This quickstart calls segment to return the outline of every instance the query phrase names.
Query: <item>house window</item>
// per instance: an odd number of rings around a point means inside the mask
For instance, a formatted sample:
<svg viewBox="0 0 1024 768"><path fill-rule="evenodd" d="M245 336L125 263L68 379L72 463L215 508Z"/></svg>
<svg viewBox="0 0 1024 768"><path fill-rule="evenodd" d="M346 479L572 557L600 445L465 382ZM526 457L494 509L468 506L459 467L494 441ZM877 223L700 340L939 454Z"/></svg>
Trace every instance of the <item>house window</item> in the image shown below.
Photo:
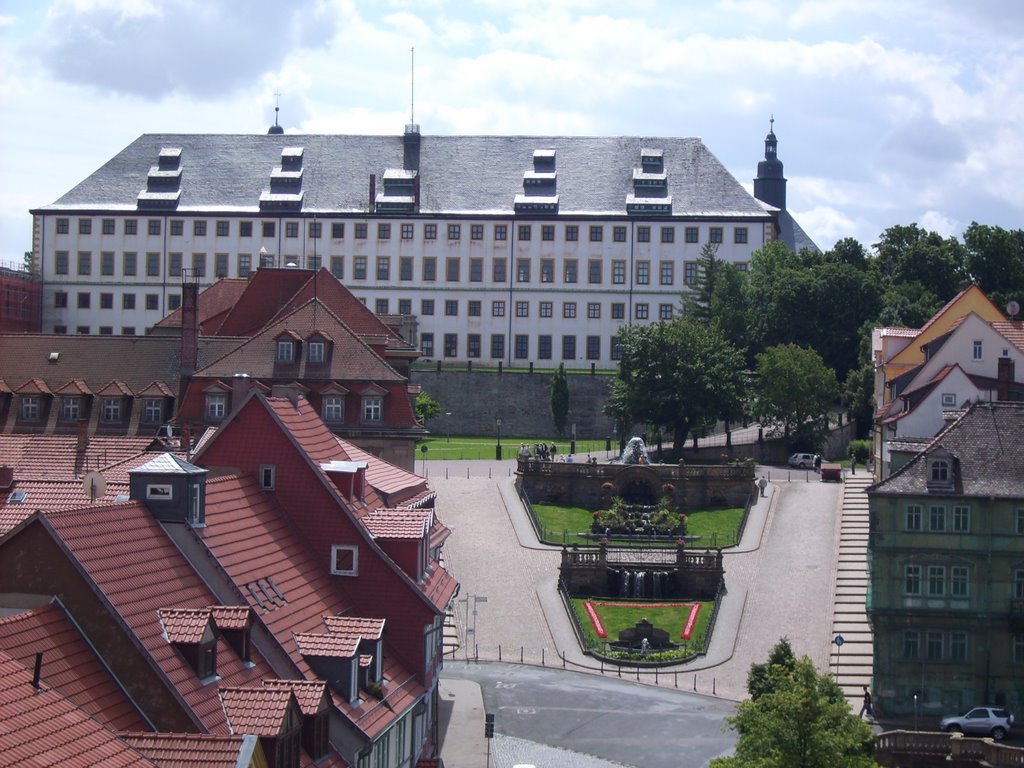
<svg viewBox="0 0 1024 768"><path fill-rule="evenodd" d="M226 237L230 235L230 222L225 220L218 220L216 223L216 236L221 237Z"/></svg>
<svg viewBox="0 0 1024 768"><path fill-rule="evenodd" d="M905 522L905 530L910 531L917 531L921 530L922 520L922 507L919 505L909 505L906 507Z"/></svg>
<svg viewBox="0 0 1024 768"><path fill-rule="evenodd" d="M941 404L943 408L955 408L957 398L955 393L942 393L941 398Z"/></svg>
<svg viewBox="0 0 1024 768"><path fill-rule="evenodd" d="M920 632L913 630L906 630L903 636L903 655L905 659L918 659L920 656Z"/></svg>
<svg viewBox="0 0 1024 768"><path fill-rule="evenodd" d="M460 260L458 257L446 258L446 282L458 282L460 279Z"/></svg>
<svg viewBox="0 0 1024 768"><path fill-rule="evenodd" d="M968 654L968 637L966 632L960 631L951 631L949 637L949 657L951 661L960 662L966 662Z"/></svg>
<svg viewBox="0 0 1024 768"><path fill-rule="evenodd" d="M562 337L562 360L574 360L576 357L576 337L573 335L566 335Z"/></svg>
<svg viewBox="0 0 1024 768"><path fill-rule="evenodd" d="M930 660L940 660L943 655L943 633L939 631L928 631L926 634L926 658Z"/></svg>
<svg viewBox="0 0 1024 768"><path fill-rule="evenodd" d="M518 228L518 239L521 241L530 241L532 234L532 229L530 225L520 225Z"/></svg>
<svg viewBox="0 0 1024 768"><path fill-rule="evenodd" d="M91 275L91 253L89 252L82 251L78 253L78 275L82 276Z"/></svg>
<svg viewBox="0 0 1024 768"><path fill-rule="evenodd" d="M482 224L474 224L470 226L471 236L471 240L476 241L482 241L484 237L484 228Z"/></svg>
<svg viewBox="0 0 1024 768"><path fill-rule="evenodd" d="M276 465L261 465L259 468L259 478L261 488L265 490L274 490L276 487Z"/></svg>
<svg viewBox="0 0 1024 768"><path fill-rule="evenodd" d="M62 275L67 275L69 272L69 255L67 251L57 251L55 255L55 274Z"/></svg>
<svg viewBox="0 0 1024 768"><path fill-rule="evenodd" d="M105 398L102 400L101 421L109 423L121 421L121 398Z"/></svg>
<svg viewBox="0 0 1024 768"><path fill-rule="evenodd" d="M342 396L333 395L329 396L325 396L323 400L323 418L326 423L341 423L344 418L344 399Z"/></svg>
<svg viewBox="0 0 1024 768"><path fill-rule="evenodd" d="M745 227L737 227L734 231L734 244L746 244L748 241L748 229Z"/></svg>
<svg viewBox="0 0 1024 768"><path fill-rule="evenodd" d="M276 236L276 223L272 221L263 221L261 224L261 230L263 238L272 238Z"/></svg>
<svg viewBox="0 0 1024 768"><path fill-rule="evenodd" d="M461 225L457 224L449 224L447 228L447 240L459 240L461 236Z"/></svg>
<svg viewBox="0 0 1024 768"><path fill-rule="evenodd" d="M354 226L354 235L356 239L367 239L368 235L368 226L366 222L362 223L356 223Z"/></svg>
<svg viewBox="0 0 1024 768"><path fill-rule="evenodd" d="M685 227L685 243L699 243L699 227Z"/></svg>
<svg viewBox="0 0 1024 768"><path fill-rule="evenodd" d="M435 257L424 257L423 262L422 279L427 282L432 282L436 281L437 268L436 259Z"/></svg>
<svg viewBox="0 0 1024 768"><path fill-rule="evenodd" d="M198 253L192 253L192 267L194 276L199 277L204 277L206 273L206 254Z"/></svg>
<svg viewBox="0 0 1024 768"><path fill-rule="evenodd" d="M352 576L358 576L358 547L354 545L332 545L331 556L331 569L330 571L332 575Z"/></svg>
<svg viewBox="0 0 1024 768"><path fill-rule="evenodd" d="M603 279L603 268L601 260L588 260L588 284L600 284Z"/></svg>
<svg viewBox="0 0 1024 768"><path fill-rule="evenodd" d="M600 357L600 337L591 335L586 337L586 360L598 360Z"/></svg>
<svg viewBox="0 0 1024 768"><path fill-rule="evenodd" d="M163 398L144 398L143 421L148 424L160 423L163 419Z"/></svg>
<svg viewBox="0 0 1024 768"><path fill-rule="evenodd" d="M467 339L467 357L473 359L479 358L481 355L481 338L480 334L468 334Z"/></svg>
<svg viewBox="0 0 1024 768"><path fill-rule="evenodd" d="M159 236L161 233L161 221L158 219L147 219L147 231L148 235L153 236Z"/></svg>
<svg viewBox="0 0 1024 768"><path fill-rule="evenodd" d="M483 258L471 258L469 261L470 270L469 275L469 282L483 282Z"/></svg>
<svg viewBox="0 0 1024 768"><path fill-rule="evenodd" d="M572 319L576 317L576 302L563 302L563 319Z"/></svg>
<svg viewBox="0 0 1024 768"><path fill-rule="evenodd" d="M564 283L571 284L577 282L578 274L578 264L577 260L573 259L564 261L563 280L564 278Z"/></svg>
<svg viewBox="0 0 1024 768"><path fill-rule="evenodd" d="M61 419L65 421L75 421L81 418L81 398L77 397L66 397L62 399Z"/></svg>
<svg viewBox="0 0 1024 768"><path fill-rule="evenodd" d="M135 276L137 273L137 254L132 252L125 252L123 255L122 272L124 276Z"/></svg>
<svg viewBox="0 0 1024 768"><path fill-rule="evenodd" d="M943 459L933 459L930 463L930 481L934 483L949 483L949 464L947 460Z"/></svg>
<svg viewBox="0 0 1024 768"><path fill-rule="evenodd" d="M67 292L63 291L56 291L54 295L54 308L67 308L68 304L68 296Z"/></svg>
<svg viewBox="0 0 1024 768"><path fill-rule="evenodd" d="M420 340L421 346L421 351L424 357L431 358L434 356L434 338L432 333L423 333Z"/></svg>
<svg viewBox="0 0 1024 768"><path fill-rule="evenodd" d="M378 229L377 238L380 240L387 240L391 238L391 227L390 223L378 223Z"/></svg>
<svg viewBox="0 0 1024 768"><path fill-rule="evenodd" d="M353 260L353 280L365 280L367 276L367 270L368 256L355 256Z"/></svg>
<svg viewBox="0 0 1024 768"><path fill-rule="evenodd" d="M382 281L386 281L390 279L390 257L384 256L378 256L376 262L376 279Z"/></svg>
<svg viewBox="0 0 1024 768"><path fill-rule="evenodd" d="M906 565L904 571L904 593L907 595L921 595L921 582L922 578L921 567L918 565Z"/></svg>
<svg viewBox="0 0 1024 768"><path fill-rule="evenodd" d="M529 355L529 336L525 334L516 334L514 341L514 354L516 359L527 359Z"/></svg>
<svg viewBox="0 0 1024 768"><path fill-rule="evenodd" d="M599 242L603 241L603 226L599 225L594 225L589 227L589 238L590 242Z"/></svg>
<svg viewBox="0 0 1024 768"><path fill-rule="evenodd" d="M368 422L379 422L382 420L383 400L381 397L368 397L363 399L363 421Z"/></svg>
<svg viewBox="0 0 1024 768"><path fill-rule="evenodd" d="M183 236L183 220L172 220L170 223L170 235L175 237L179 236Z"/></svg>
<svg viewBox="0 0 1024 768"><path fill-rule="evenodd" d="M457 356L458 340L457 334L451 333L446 333L443 340L444 344L444 357L453 357Z"/></svg>
<svg viewBox="0 0 1024 768"><path fill-rule="evenodd" d="M972 355L973 360L978 361L983 360L983 342L980 340L973 340Z"/></svg>
<svg viewBox="0 0 1024 768"><path fill-rule="evenodd" d="M1014 516L1014 530L1017 535L1024 535L1024 508L1016 508Z"/></svg>
<svg viewBox="0 0 1024 768"><path fill-rule="evenodd" d="M945 506L939 505L934 505L929 507L929 530L935 532L943 532L946 528L945 522L946 512Z"/></svg>
<svg viewBox="0 0 1024 768"><path fill-rule="evenodd" d="M27 421L34 421L39 419L40 411L40 401L38 397L34 396L22 396L20 406L20 419Z"/></svg>
<svg viewBox="0 0 1024 768"><path fill-rule="evenodd" d="M611 317L615 320L625 320L625 303L619 302L614 302L611 306Z"/></svg>
<svg viewBox="0 0 1024 768"><path fill-rule="evenodd" d="M566 225L565 230L565 240L568 242L574 242L578 241L579 237L579 229L578 225Z"/></svg>
<svg viewBox="0 0 1024 768"><path fill-rule="evenodd" d="M953 506L953 531L959 533L970 533L970 506Z"/></svg>
<svg viewBox="0 0 1024 768"><path fill-rule="evenodd" d="M942 597L945 593L945 584L946 570L944 566L933 566L927 567L927 587L928 595L934 597Z"/></svg>
<svg viewBox="0 0 1024 768"><path fill-rule="evenodd" d="M151 277L155 277L160 275L160 254L149 252L146 255L146 276Z"/></svg>
<svg viewBox="0 0 1024 768"><path fill-rule="evenodd" d="M492 281L499 284L505 283L507 279L507 260L504 258L494 258L492 264Z"/></svg>
<svg viewBox="0 0 1024 768"><path fill-rule="evenodd" d="M224 253L215 254L215 276L219 278L228 277L228 254Z"/></svg>
<svg viewBox="0 0 1024 768"><path fill-rule="evenodd" d="M491 334L491 359L500 359L504 357L505 353L505 334Z"/></svg>
<svg viewBox="0 0 1024 768"><path fill-rule="evenodd" d="M623 260L617 260L612 262L612 284L625 284L626 270L626 262Z"/></svg>
<svg viewBox="0 0 1024 768"><path fill-rule="evenodd" d="M674 232L674 227L670 226L663 226L661 229L661 243L675 243Z"/></svg>
<svg viewBox="0 0 1024 768"><path fill-rule="evenodd" d="M253 221L241 221L239 224L239 237L248 238L252 237L253 233Z"/></svg>
<svg viewBox="0 0 1024 768"><path fill-rule="evenodd" d="M458 316L458 300L445 300L444 309L444 315L450 317L454 316Z"/></svg>
<svg viewBox="0 0 1024 768"><path fill-rule="evenodd" d="M626 242L627 236L627 231L626 227L622 226L613 226L613 238L614 242Z"/></svg>
<svg viewBox="0 0 1024 768"><path fill-rule="evenodd" d="M84 235L90 235L92 230L92 223L91 219L82 218L78 220L79 228L79 234Z"/></svg>
<svg viewBox="0 0 1024 768"><path fill-rule="evenodd" d="M601 315L601 302L588 302L587 307L587 319L600 319Z"/></svg>
<svg viewBox="0 0 1024 768"><path fill-rule="evenodd" d="M552 337L549 335L540 335L538 338L538 359L552 359Z"/></svg>
<svg viewBox="0 0 1024 768"><path fill-rule="evenodd" d="M494 241L507 241L507 225L499 224L494 226Z"/></svg>
<svg viewBox="0 0 1024 768"><path fill-rule="evenodd" d="M467 314L471 317L478 317L482 316L482 302L479 300L469 300L467 303Z"/></svg>
<svg viewBox="0 0 1024 768"><path fill-rule="evenodd" d="M325 348L324 342L320 341L313 341L308 343L307 348L307 361L310 363L320 363L324 362Z"/></svg>
<svg viewBox="0 0 1024 768"><path fill-rule="evenodd" d="M412 257L400 257L399 266L400 270L399 277L400 281L413 281L413 276L414 262Z"/></svg>
<svg viewBox="0 0 1024 768"><path fill-rule="evenodd" d="M69 234L69 218L56 218L56 234Z"/></svg>
<svg viewBox="0 0 1024 768"><path fill-rule="evenodd" d="M671 286L674 282L674 263L670 261L661 261L659 264L659 284L665 286Z"/></svg>
<svg viewBox="0 0 1024 768"><path fill-rule="evenodd" d="M622 350L621 339L617 336L612 336L610 340L610 359L614 361L621 360Z"/></svg>
<svg viewBox="0 0 1024 768"><path fill-rule="evenodd" d="M1013 576L1013 597L1017 600L1024 600L1024 569L1015 569Z"/></svg>
<svg viewBox="0 0 1024 768"><path fill-rule="evenodd" d="M639 303L635 305L635 310L634 315L636 320L645 320L649 319L649 305L646 303Z"/></svg>
<svg viewBox="0 0 1024 768"><path fill-rule="evenodd" d="M951 566L950 571L950 596L958 598L965 598L969 596L969 568L966 566Z"/></svg>
<svg viewBox="0 0 1024 768"><path fill-rule="evenodd" d="M182 265L182 253L170 253L169 258L168 275L177 277L181 275Z"/></svg>
<svg viewBox="0 0 1024 768"><path fill-rule="evenodd" d="M205 236L207 232L207 222L202 220L198 220L193 222L194 236Z"/></svg>
<svg viewBox="0 0 1024 768"><path fill-rule="evenodd" d="M553 302L547 301L541 301L539 304L539 316L542 318L549 318L553 317Z"/></svg>
<svg viewBox="0 0 1024 768"><path fill-rule="evenodd" d="M530 281L530 259L517 259L516 262L517 278L517 282L525 283Z"/></svg>
<svg viewBox="0 0 1024 768"><path fill-rule="evenodd" d="M554 225L542 225L542 241L555 241L555 229Z"/></svg>
<svg viewBox="0 0 1024 768"><path fill-rule="evenodd" d="M100 293L100 309L113 309L113 293Z"/></svg>
<svg viewBox="0 0 1024 768"><path fill-rule="evenodd" d="M250 277L252 270L252 259L251 254L238 254L238 278L246 278Z"/></svg>
<svg viewBox="0 0 1024 768"><path fill-rule="evenodd" d="M114 268L115 264L114 253L110 252L101 252L101 276L114 276Z"/></svg>
<svg viewBox="0 0 1024 768"><path fill-rule="evenodd" d="M554 259L542 259L540 263L540 279L541 283L552 283L554 279Z"/></svg>
<svg viewBox="0 0 1024 768"><path fill-rule="evenodd" d="M276 362L281 363L289 363L294 361L294 342L290 340L278 340L276 346Z"/></svg>
<svg viewBox="0 0 1024 768"><path fill-rule="evenodd" d="M224 418L226 414L227 395L222 393L211 393L206 395L206 414L208 419L213 420L220 420Z"/></svg>
<svg viewBox="0 0 1024 768"><path fill-rule="evenodd" d="M650 242L651 232L651 226L642 225L644 226L638 226L636 231L637 233L637 241L640 242L646 243Z"/></svg>
<svg viewBox="0 0 1024 768"><path fill-rule="evenodd" d="M502 299L502 301L492 301L492 317L505 317L505 303Z"/></svg>
<svg viewBox="0 0 1024 768"><path fill-rule="evenodd" d="M669 321L673 319L673 305L669 303L661 303L659 306L659 320L665 321Z"/></svg>
<svg viewBox="0 0 1024 768"><path fill-rule="evenodd" d="M86 309L90 307L91 301L91 294L87 292L81 292L77 294L77 305L79 309Z"/></svg>
<svg viewBox="0 0 1024 768"><path fill-rule="evenodd" d="M159 294L145 294L145 310L159 310Z"/></svg>
<svg viewBox="0 0 1024 768"><path fill-rule="evenodd" d="M723 242L723 228L719 227L711 227L709 230L709 242L717 244Z"/></svg>
<svg viewBox="0 0 1024 768"><path fill-rule="evenodd" d="M428 223L424 225L424 240L435 240L437 237L437 225Z"/></svg>
<svg viewBox="0 0 1024 768"><path fill-rule="evenodd" d="M638 285L648 285L650 282L650 263L647 261L638 261L636 267L636 281Z"/></svg>

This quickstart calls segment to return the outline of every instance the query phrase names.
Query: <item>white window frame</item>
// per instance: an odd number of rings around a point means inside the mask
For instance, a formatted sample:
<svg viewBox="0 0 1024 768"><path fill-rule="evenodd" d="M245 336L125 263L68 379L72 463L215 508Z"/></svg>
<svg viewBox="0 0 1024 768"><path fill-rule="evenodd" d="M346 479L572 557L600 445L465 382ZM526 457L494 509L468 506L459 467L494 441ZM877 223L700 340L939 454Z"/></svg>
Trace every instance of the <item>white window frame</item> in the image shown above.
<svg viewBox="0 0 1024 768"><path fill-rule="evenodd" d="M21 420L28 421L37 421L40 417L40 398L34 394L30 396L22 396L19 406L19 415Z"/></svg>
<svg viewBox="0 0 1024 768"><path fill-rule="evenodd" d="M331 575L350 576L354 577L359 575L358 563L359 557L359 550L357 545L332 545L331 550L330 571ZM352 562L352 567L339 569L338 567L338 553L343 552L351 552Z"/></svg>
<svg viewBox="0 0 1024 768"><path fill-rule="evenodd" d="M146 500L156 500L169 501L173 500L173 486L170 484L147 484L146 489Z"/></svg>
<svg viewBox="0 0 1024 768"><path fill-rule="evenodd" d="M383 398L378 396L363 397L362 406L362 422L380 423L383 419Z"/></svg>
<svg viewBox="0 0 1024 768"><path fill-rule="evenodd" d="M293 362L295 357L294 342L291 340L278 340L276 346L276 354L275 358L278 363L289 363Z"/></svg>
<svg viewBox="0 0 1024 768"><path fill-rule="evenodd" d="M206 416L210 419L222 419L226 416L227 397L226 393L215 392L206 394Z"/></svg>
<svg viewBox="0 0 1024 768"><path fill-rule="evenodd" d="M345 400L343 395L328 395L323 397L322 411L323 419L326 423L333 424L344 423Z"/></svg>
<svg viewBox="0 0 1024 768"><path fill-rule="evenodd" d="M307 361L311 363L322 363L325 359L325 344L321 341L312 341L307 343Z"/></svg>
<svg viewBox="0 0 1024 768"><path fill-rule="evenodd" d="M909 564L904 567L904 578L903 593L908 596L920 596L922 593L922 570L920 565L913 564Z"/></svg>
<svg viewBox="0 0 1024 768"><path fill-rule="evenodd" d="M69 396L62 399L61 419L65 421L74 421L81 418L81 398L78 396Z"/></svg>
<svg viewBox="0 0 1024 768"><path fill-rule="evenodd" d="M955 565L950 567L950 596L954 598L968 598L970 595L970 567L961 565Z"/></svg>
<svg viewBox="0 0 1024 768"><path fill-rule="evenodd" d="M122 398L118 397L107 397L102 399L101 421L105 423L116 423L122 421Z"/></svg>
<svg viewBox="0 0 1024 768"><path fill-rule="evenodd" d="M143 422L149 424L162 422L163 417L163 405L162 398L144 398Z"/></svg>
<svg viewBox="0 0 1024 768"><path fill-rule="evenodd" d="M943 408L956 408L957 398L956 393L941 393L941 404Z"/></svg>

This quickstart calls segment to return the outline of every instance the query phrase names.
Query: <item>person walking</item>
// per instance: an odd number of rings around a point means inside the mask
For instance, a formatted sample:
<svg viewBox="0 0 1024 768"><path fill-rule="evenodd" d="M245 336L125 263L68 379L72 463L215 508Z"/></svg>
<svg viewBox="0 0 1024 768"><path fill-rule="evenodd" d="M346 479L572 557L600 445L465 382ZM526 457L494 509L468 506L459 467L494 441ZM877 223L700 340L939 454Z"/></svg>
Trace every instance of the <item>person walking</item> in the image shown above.
<svg viewBox="0 0 1024 768"><path fill-rule="evenodd" d="M863 718L865 713L870 720L874 717L872 702L872 698L867 686L863 686L863 701L859 716L859 717Z"/></svg>
<svg viewBox="0 0 1024 768"><path fill-rule="evenodd" d="M756 482L760 490L760 496L765 498L766 494L766 490L767 482L766 478L763 476Z"/></svg>

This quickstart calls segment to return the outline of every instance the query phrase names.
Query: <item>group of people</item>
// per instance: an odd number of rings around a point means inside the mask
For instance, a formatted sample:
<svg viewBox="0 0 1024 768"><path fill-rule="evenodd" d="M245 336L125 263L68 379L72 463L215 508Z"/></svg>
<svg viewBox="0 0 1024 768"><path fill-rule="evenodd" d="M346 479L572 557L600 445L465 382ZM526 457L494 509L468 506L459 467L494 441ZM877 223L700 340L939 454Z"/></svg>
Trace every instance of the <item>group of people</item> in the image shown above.
<svg viewBox="0 0 1024 768"><path fill-rule="evenodd" d="M518 454L521 459L535 458L544 461L559 461L565 463L575 463L577 458L572 454L565 454L559 457L556 444L553 441L550 446L544 443L538 443L533 446L531 446L526 443L521 443ZM586 464L597 464L597 458L588 454L585 461Z"/></svg>

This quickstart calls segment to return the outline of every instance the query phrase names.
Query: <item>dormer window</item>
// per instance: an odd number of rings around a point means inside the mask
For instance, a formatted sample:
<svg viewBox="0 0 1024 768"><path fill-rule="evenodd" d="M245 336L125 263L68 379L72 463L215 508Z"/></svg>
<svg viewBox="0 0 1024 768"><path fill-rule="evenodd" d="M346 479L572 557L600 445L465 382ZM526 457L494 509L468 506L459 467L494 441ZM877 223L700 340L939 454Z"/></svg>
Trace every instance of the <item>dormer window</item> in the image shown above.
<svg viewBox="0 0 1024 768"><path fill-rule="evenodd" d="M381 397L368 397L363 399L363 422L379 422L382 420L383 400Z"/></svg>
<svg viewBox="0 0 1024 768"><path fill-rule="evenodd" d="M325 344L321 341L310 341L307 346L307 362L316 364L324 362L325 356Z"/></svg>
<svg viewBox="0 0 1024 768"><path fill-rule="evenodd" d="M62 399L61 420L66 421L78 421L81 417L81 397L65 397Z"/></svg>
<svg viewBox="0 0 1024 768"><path fill-rule="evenodd" d="M294 361L294 342L290 340L278 340L276 349L277 347L276 361L279 363L290 363Z"/></svg>
<svg viewBox="0 0 1024 768"><path fill-rule="evenodd" d="M345 401L343 396L335 395L329 395L323 397L323 420L327 423L337 424L344 422L344 415Z"/></svg>
<svg viewBox="0 0 1024 768"><path fill-rule="evenodd" d="M40 415L40 401L38 396L32 395L25 395L21 397L19 414L22 421L35 421L39 419Z"/></svg>
<svg viewBox="0 0 1024 768"><path fill-rule="evenodd" d="M206 395L206 414L208 419L212 421L217 421L223 419L226 414L227 397L226 393L211 392Z"/></svg>
<svg viewBox="0 0 1024 768"><path fill-rule="evenodd" d="M956 457L940 445L936 450L926 457L926 486L929 492L947 493L954 490L957 468Z"/></svg>
<svg viewBox="0 0 1024 768"><path fill-rule="evenodd" d="M929 471L930 482L944 484L949 482L950 474L949 462L944 459L933 459L930 464Z"/></svg>
<svg viewBox="0 0 1024 768"><path fill-rule="evenodd" d="M122 399L118 397L108 397L102 399L101 421L108 423L119 423L122 419Z"/></svg>

